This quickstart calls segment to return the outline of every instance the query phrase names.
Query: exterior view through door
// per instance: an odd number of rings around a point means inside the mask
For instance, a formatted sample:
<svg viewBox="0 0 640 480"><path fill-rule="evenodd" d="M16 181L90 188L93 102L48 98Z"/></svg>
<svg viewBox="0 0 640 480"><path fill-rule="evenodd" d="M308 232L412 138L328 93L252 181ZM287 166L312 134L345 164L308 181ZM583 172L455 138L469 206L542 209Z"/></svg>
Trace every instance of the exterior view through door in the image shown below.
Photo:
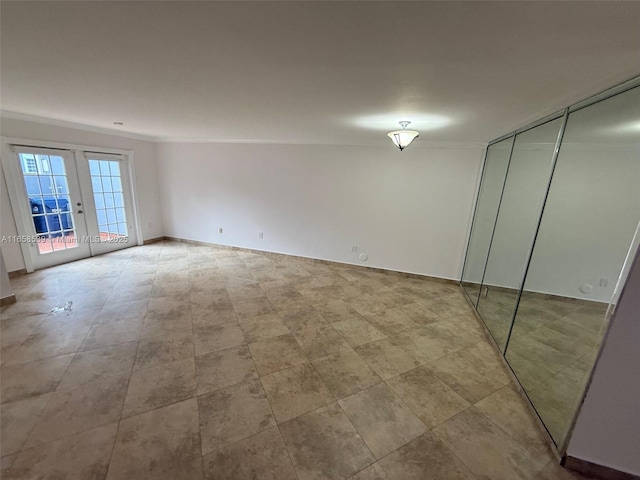
<svg viewBox="0 0 640 480"><path fill-rule="evenodd" d="M111 154L20 146L13 146L16 162L7 166L15 187L11 200L15 216L22 219L18 224L19 239L30 258L33 269L39 269L137 245L134 211L130 178L130 166L127 156Z"/></svg>
<svg viewBox="0 0 640 480"><path fill-rule="evenodd" d="M83 196L91 206L91 213L85 217L89 231L93 255L105 253L127 247L137 245L135 226L133 220L135 218L132 199L129 164L124 156L116 155L86 153L81 161L83 167L79 169ZM88 181L81 181L84 177Z"/></svg>

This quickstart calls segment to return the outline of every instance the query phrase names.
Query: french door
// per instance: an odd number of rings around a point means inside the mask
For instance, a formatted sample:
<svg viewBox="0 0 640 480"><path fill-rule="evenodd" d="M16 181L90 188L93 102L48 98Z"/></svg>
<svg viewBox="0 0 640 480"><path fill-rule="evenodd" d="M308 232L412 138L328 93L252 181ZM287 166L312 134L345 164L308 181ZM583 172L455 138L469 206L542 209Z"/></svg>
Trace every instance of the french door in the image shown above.
<svg viewBox="0 0 640 480"><path fill-rule="evenodd" d="M126 155L121 155L19 146L12 146L13 160L8 166L7 181L13 181L12 207L20 235L16 240L22 242L23 252L30 257L32 267L36 270L136 245L137 243L129 165Z"/></svg>
<svg viewBox="0 0 640 480"><path fill-rule="evenodd" d="M93 255L101 254L137 245L136 231L134 223L134 211L132 197L132 186L130 182L130 166L125 156L83 152L82 157L78 159L78 173L80 180L81 192L90 213L85 218L88 230L94 241L90 243Z"/></svg>

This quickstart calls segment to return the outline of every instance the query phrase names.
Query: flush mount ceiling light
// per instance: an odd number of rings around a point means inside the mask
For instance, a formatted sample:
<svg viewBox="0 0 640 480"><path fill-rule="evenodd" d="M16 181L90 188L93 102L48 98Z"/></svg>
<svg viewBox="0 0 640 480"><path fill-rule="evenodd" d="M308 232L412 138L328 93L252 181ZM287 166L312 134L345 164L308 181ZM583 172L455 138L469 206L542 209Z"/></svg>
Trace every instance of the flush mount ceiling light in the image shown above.
<svg viewBox="0 0 640 480"><path fill-rule="evenodd" d="M398 123L402 126L402 130L393 131L388 133L387 135L400 150L401 151L411 144L414 139L418 137L419 132L405 129L411 122L407 121L401 121Z"/></svg>

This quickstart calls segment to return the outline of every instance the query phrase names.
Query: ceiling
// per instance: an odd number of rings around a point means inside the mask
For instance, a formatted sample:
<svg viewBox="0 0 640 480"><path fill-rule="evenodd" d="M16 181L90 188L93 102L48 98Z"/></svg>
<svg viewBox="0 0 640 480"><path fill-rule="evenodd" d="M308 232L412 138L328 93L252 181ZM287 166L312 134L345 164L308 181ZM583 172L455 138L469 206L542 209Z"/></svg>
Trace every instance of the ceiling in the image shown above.
<svg viewBox="0 0 640 480"><path fill-rule="evenodd" d="M303 1L223 2L69 2L1 1L1 106L3 111L117 130L163 140L373 145L387 145L386 132L396 128L399 120L412 120L411 128L421 132L417 143L483 143L596 92L640 74L640 2L593 1L581 2L397 2L307 2Z"/></svg>

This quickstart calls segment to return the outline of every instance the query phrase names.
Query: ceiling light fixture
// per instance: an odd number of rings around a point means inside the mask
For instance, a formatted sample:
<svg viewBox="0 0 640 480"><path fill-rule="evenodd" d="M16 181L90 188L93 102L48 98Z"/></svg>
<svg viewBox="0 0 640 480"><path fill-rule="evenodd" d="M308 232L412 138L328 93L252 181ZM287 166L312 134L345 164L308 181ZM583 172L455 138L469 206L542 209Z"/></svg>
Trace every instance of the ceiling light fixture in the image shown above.
<svg viewBox="0 0 640 480"><path fill-rule="evenodd" d="M117 121L112 123L115 125L118 126L122 126L125 124L122 122Z"/></svg>
<svg viewBox="0 0 640 480"><path fill-rule="evenodd" d="M401 121L398 123L402 126L402 130L393 131L388 133L387 135L400 150L401 151L411 144L413 140L419 136L419 132L410 130L406 130L406 127L412 122L408 121Z"/></svg>

